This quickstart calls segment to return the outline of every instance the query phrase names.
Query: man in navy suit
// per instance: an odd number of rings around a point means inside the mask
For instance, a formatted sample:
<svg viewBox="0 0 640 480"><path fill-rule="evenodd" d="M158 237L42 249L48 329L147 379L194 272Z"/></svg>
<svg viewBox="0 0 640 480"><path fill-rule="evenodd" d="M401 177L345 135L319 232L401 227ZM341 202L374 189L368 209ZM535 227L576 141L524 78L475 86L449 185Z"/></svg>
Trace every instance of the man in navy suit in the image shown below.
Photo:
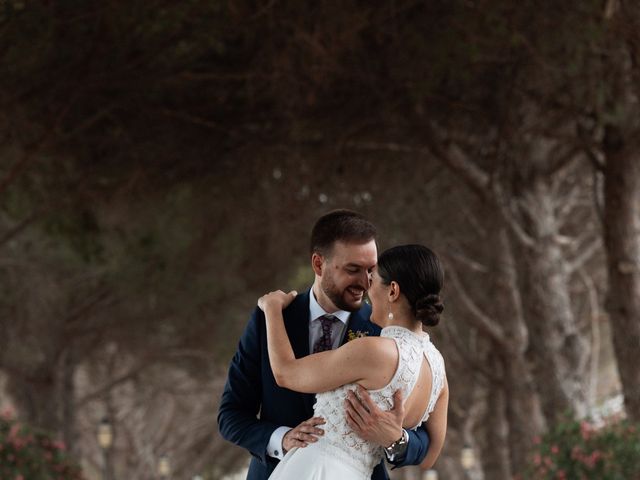
<svg viewBox="0 0 640 480"><path fill-rule="evenodd" d="M311 237L311 262L316 278L308 293L298 295L283 313L285 325L296 357L300 358L320 349L336 348L356 335L379 335L381 328L369 321L371 309L363 300L370 283L370 274L377 261L376 228L360 214L346 210L336 210L321 217L314 226ZM316 442L324 419L312 418L315 396L292 391L277 385L269 363L264 314L256 307L240 340L237 352L232 359L218 414L219 431L224 438L248 450L253 455L247 480L266 480L287 451ZM381 411L361 388L363 403L351 395L345 406L350 426L363 438L385 447L388 461L396 466L418 465L426 455L429 439L424 426L412 432L402 429L403 411L400 397L396 395L396 407L389 411ZM383 460L374 470L372 480L389 479Z"/></svg>

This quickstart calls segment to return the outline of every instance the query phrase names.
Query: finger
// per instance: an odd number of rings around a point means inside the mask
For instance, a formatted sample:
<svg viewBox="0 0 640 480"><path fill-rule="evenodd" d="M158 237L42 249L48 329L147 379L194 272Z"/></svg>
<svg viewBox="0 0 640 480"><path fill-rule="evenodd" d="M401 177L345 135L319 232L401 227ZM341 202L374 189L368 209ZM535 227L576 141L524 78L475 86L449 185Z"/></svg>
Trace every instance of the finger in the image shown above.
<svg viewBox="0 0 640 480"><path fill-rule="evenodd" d="M359 434L363 432L363 428L349 412L347 412L346 417L346 419L347 423L352 430Z"/></svg>
<svg viewBox="0 0 640 480"><path fill-rule="evenodd" d="M372 412L378 410L378 408L371 398L369 394L362 386L358 385L357 387L358 391L358 395L357 397L363 405L368 412Z"/></svg>
<svg viewBox="0 0 640 480"><path fill-rule="evenodd" d="M364 419L360 413L356 408L355 404L358 404L359 407L362 408L357 401L352 399L348 397L345 401L345 407L347 415L351 417L355 423L356 422L359 425L364 423Z"/></svg>
<svg viewBox="0 0 640 480"><path fill-rule="evenodd" d="M347 392L347 397L345 401L345 407L347 412L358 422L363 421L356 407L359 406L359 402L352 391Z"/></svg>
<svg viewBox="0 0 640 480"><path fill-rule="evenodd" d="M325 419L322 417L313 417L301 423L300 425L308 425L312 426L321 425L326 423Z"/></svg>
<svg viewBox="0 0 640 480"><path fill-rule="evenodd" d="M393 399L394 397L394 405L392 409L392 410L400 412L404 412L403 395L401 390L397 390L394 394Z"/></svg>
<svg viewBox="0 0 640 480"><path fill-rule="evenodd" d="M297 295L297 291L295 290L291 290L287 295L291 296L292 297L298 296Z"/></svg>
<svg viewBox="0 0 640 480"><path fill-rule="evenodd" d="M317 442L318 438L316 436L302 432L301 432L297 435L296 439L303 442L310 443Z"/></svg>
<svg viewBox="0 0 640 480"><path fill-rule="evenodd" d="M307 425L302 425L299 427L300 431L301 431L307 434L318 435L323 435L325 431L321 429L313 426Z"/></svg>
<svg viewBox="0 0 640 480"><path fill-rule="evenodd" d="M317 441L317 437L315 437L312 433L308 433L301 430L299 427L291 431L291 438L294 440L309 443Z"/></svg>
<svg viewBox="0 0 640 480"><path fill-rule="evenodd" d="M286 434L284 440L287 441L282 443L286 443L289 448L287 449L289 449L297 443L295 442L300 442L302 441L300 432L299 432L297 428L290 431Z"/></svg>
<svg viewBox="0 0 640 480"><path fill-rule="evenodd" d="M370 413L363 405L358 397L352 392L349 392L348 398L353 407L357 413L363 420L368 417Z"/></svg>
<svg viewBox="0 0 640 480"><path fill-rule="evenodd" d="M293 439L292 439L285 444L287 445L283 444L283 446L287 452L297 447L298 448L303 448L309 445L305 442Z"/></svg>

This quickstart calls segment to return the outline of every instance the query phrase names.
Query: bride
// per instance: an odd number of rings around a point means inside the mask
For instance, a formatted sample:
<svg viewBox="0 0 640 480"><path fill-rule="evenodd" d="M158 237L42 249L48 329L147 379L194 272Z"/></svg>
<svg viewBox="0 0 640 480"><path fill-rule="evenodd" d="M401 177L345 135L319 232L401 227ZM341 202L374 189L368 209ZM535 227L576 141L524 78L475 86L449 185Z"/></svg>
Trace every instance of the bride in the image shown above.
<svg viewBox="0 0 640 480"><path fill-rule="evenodd" d="M432 251L422 245L404 245L389 249L382 253L372 277L369 296L372 306L371 321L383 327L380 337L357 338L339 348L296 359L285 329L282 312L294 299L296 292L272 292L260 298L257 305L265 312L270 365L278 385L303 393L317 393L313 416L325 418L325 433L317 442L289 451L270 476L270 480L327 479L370 479L373 469L384 455L383 447L360 439L350 428L343 407L347 394L359 385L368 390L372 399L381 409L393 408L393 393L400 388L405 400L404 428L416 428L425 422L432 443L420 467L430 468L441 452L445 438L448 402L448 390L443 359L422 328L437 325L443 307L439 295L443 281L443 271L438 259Z"/></svg>

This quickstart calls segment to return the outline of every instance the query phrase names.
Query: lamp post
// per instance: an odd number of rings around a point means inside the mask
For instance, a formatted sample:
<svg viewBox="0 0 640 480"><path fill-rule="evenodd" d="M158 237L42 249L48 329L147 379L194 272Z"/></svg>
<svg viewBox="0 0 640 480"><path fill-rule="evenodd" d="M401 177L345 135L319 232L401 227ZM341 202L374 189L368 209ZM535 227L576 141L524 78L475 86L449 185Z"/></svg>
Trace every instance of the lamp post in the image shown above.
<svg viewBox="0 0 640 480"><path fill-rule="evenodd" d="M438 475L437 471L433 469L428 469L430 470L425 471L423 475L423 480L438 480Z"/></svg>
<svg viewBox="0 0 640 480"><path fill-rule="evenodd" d="M465 472L467 478L471 479L471 470L475 464L475 457L473 449L469 445L465 445L462 449L460 455L460 461L463 468Z"/></svg>
<svg viewBox="0 0 640 480"><path fill-rule="evenodd" d="M170 472L170 465L168 457L166 454L160 456L158 463L158 473L161 480L167 480L169 476Z"/></svg>
<svg viewBox="0 0 640 480"><path fill-rule="evenodd" d="M103 454L103 480L110 480L109 469L108 454L113 442L113 429L107 417L103 418L98 427L97 440Z"/></svg>

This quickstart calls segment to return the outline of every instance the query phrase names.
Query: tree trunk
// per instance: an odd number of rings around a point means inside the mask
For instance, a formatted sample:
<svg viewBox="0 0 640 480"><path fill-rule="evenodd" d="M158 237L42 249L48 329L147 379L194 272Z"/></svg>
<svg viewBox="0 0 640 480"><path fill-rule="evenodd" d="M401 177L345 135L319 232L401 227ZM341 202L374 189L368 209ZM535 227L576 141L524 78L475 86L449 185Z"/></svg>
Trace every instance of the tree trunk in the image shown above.
<svg viewBox="0 0 640 480"><path fill-rule="evenodd" d="M523 471L532 445L534 436L540 434L545 427L539 400L533 381L531 368L525 355L528 347L528 330L523 317L521 296L518 287L516 264L513 254L512 240L503 227L498 236L499 251L498 255L496 297L497 306L505 317L504 325L506 337L510 339L510 349L500 351L500 359L503 370L502 386L506 400L504 407L507 427L507 442L511 469L511 473Z"/></svg>
<svg viewBox="0 0 640 480"><path fill-rule="evenodd" d="M512 472L521 473L527 464L527 456L530 452L533 445L533 440L536 435L540 435L544 430L545 424L538 395L535 389L529 365L521 358L515 358L505 362L505 371L504 380L506 397L508 401L506 405L506 416L509 429L508 434L508 440Z"/></svg>
<svg viewBox="0 0 640 480"><path fill-rule="evenodd" d="M39 366L37 370L31 372L27 375L13 374L8 374L7 391L15 403L21 418L23 418L30 424L56 434L60 425L58 413L57 390L54 362L50 364Z"/></svg>
<svg viewBox="0 0 640 480"><path fill-rule="evenodd" d="M625 149L608 154L605 170L605 200L604 233L608 264L609 284L607 307L611 322L615 352L623 390L625 406L628 416L635 421L640 421L640 370L637 366L638 356L640 349L640 157L637 153L637 146L630 145Z"/></svg>
<svg viewBox="0 0 640 480"><path fill-rule="evenodd" d="M61 366L59 395L61 406L62 426L62 435L67 448L72 451L75 451L75 442L76 434L75 425L76 419L75 396L75 385L74 381L75 365L72 348L68 348L64 353L60 362Z"/></svg>
<svg viewBox="0 0 640 480"><path fill-rule="evenodd" d="M533 245L523 245L520 257L523 310L530 333L529 343L535 366L534 376L542 404L543 413L548 424L553 424L566 413L581 416L586 412L585 371L587 365L588 345L572 311L569 289L569 277L563 252L556 239L558 234L552 194L546 178L535 175L523 185L519 200L524 204L526 230L533 240Z"/></svg>
<svg viewBox="0 0 640 480"><path fill-rule="evenodd" d="M480 460L485 477L489 479L502 480L508 480L512 479L510 461L510 446L508 442L508 427L505 414L508 404L511 400L506 396L504 388L492 382L488 387L487 404L488 411L484 425L485 442L483 442ZM491 363L498 367L493 369L497 373L503 371L503 365L500 365L500 358L496 355L492 355Z"/></svg>

